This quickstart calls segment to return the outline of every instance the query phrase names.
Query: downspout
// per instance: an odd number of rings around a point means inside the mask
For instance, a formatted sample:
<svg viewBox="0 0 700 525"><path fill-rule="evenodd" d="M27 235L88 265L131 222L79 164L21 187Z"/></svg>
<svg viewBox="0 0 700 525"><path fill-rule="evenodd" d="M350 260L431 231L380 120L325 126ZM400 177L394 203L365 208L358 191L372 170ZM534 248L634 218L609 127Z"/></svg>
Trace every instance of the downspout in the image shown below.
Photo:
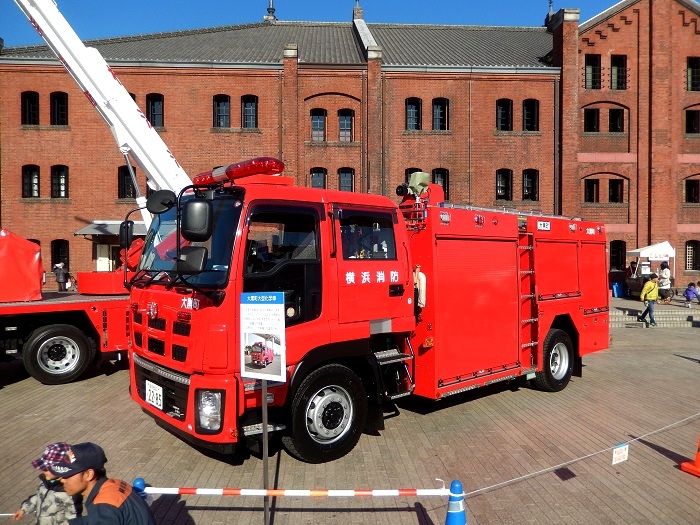
<svg viewBox="0 0 700 525"><path fill-rule="evenodd" d="M472 184L472 116L473 112L472 105L472 96L473 74L470 74L468 100L469 107L468 122L468 170L467 174L468 180L468 198L467 203L471 205L472 203L472 194L471 190Z"/></svg>
<svg viewBox="0 0 700 525"><path fill-rule="evenodd" d="M562 211L562 197L561 193L562 181L562 173L560 164L561 154L560 150L561 146L561 112L560 79L555 77L554 88L554 176L554 215L561 215Z"/></svg>

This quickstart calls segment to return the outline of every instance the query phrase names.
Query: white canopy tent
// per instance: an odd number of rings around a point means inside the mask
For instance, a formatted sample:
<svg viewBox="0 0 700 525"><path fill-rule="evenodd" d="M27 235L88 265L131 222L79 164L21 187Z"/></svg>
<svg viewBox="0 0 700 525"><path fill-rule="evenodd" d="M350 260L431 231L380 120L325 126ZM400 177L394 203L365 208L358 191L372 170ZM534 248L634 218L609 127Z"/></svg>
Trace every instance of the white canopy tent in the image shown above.
<svg viewBox="0 0 700 525"><path fill-rule="evenodd" d="M633 257L637 258L637 271L639 272L641 268L639 264L639 258L645 258L651 261L667 261L672 258L673 260L673 271L672 275L675 276L675 250L668 241L663 241L663 242L625 252L627 257Z"/></svg>

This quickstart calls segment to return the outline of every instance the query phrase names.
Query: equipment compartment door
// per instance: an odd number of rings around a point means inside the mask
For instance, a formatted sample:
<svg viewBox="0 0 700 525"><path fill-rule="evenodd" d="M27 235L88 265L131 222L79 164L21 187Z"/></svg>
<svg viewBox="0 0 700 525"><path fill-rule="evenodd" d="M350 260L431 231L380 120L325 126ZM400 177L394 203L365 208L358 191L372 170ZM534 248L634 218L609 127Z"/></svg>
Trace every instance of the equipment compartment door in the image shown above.
<svg viewBox="0 0 700 525"><path fill-rule="evenodd" d="M437 378L448 384L458 379L464 380L475 376L487 376L490 372L497 372L516 367L519 358L520 332L517 242L512 240L444 239L438 238L436 250L437 256L437 265L435 289L436 307L436 324L435 343Z"/></svg>

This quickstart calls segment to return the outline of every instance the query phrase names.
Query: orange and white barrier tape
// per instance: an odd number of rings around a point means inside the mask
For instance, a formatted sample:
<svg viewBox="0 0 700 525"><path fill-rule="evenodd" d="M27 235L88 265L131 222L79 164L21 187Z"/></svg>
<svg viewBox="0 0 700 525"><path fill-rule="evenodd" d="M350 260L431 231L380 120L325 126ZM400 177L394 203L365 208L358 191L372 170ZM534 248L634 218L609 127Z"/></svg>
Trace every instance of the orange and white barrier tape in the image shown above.
<svg viewBox="0 0 700 525"><path fill-rule="evenodd" d="M151 495L157 494L178 495L227 496L285 497L408 497L431 496L451 496L450 489L446 488L443 480L438 479L442 484L442 488L428 489L407 488L391 489L259 489L235 488L206 488L184 487L169 488L159 487L148 487L142 478L137 478L134 482L134 488L141 492Z"/></svg>
<svg viewBox="0 0 700 525"><path fill-rule="evenodd" d="M308 490L300 489L257 489L235 488L199 488L185 487L175 488L145 487L144 491L148 494L189 495L224 496L290 497L361 497L407 497L430 496L450 496L450 490L446 488L432 489L417 489L413 488L395 489L351 489L347 490L339 489L312 489Z"/></svg>

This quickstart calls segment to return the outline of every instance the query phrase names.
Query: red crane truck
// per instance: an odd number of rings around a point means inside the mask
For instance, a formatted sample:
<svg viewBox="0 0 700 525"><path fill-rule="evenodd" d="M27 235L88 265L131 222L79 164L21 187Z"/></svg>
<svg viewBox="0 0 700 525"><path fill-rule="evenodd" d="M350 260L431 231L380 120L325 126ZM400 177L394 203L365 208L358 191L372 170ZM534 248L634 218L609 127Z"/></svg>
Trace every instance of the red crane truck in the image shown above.
<svg viewBox="0 0 700 525"><path fill-rule="evenodd" d="M20 268L26 263L31 270L24 272L26 279L15 282L0 294L0 357L9 356L21 357L30 374L43 383L58 384L75 380L93 363L110 354L125 352L128 345L129 315L128 291L124 288L122 272L84 272L77 275L82 294L47 293L42 296L40 279L44 277L40 257L36 258L32 250L38 254L38 247L18 237L10 238L9 233L0 240L0 268ZM98 51L83 44L51 0L14 0L82 90L91 103L108 124L127 165L132 167L129 155L145 173L151 188L177 191L192 182ZM141 195L132 169L132 179L146 226L152 218L143 206L146 200ZM138 246L132 246L128 256L138 258ZM5 278L13 278L17 273L4 272ZM17 293L8 296L10 287Z"/></svg>
<svg viewBox="0 0 700 525"><path fill-rule="evenodd" d="M400 206L383 196L297 187L291 178L279 175L284 167L278 160L262 157L195 176L192 186L179 194L158 192L149 198L148 207L155 215L131 289L133 324L130 375L132 397L155 421L188 441L228 453L248 435L260 433L261 382L241 377L240 296L252 292L283 292L285 301L286 381L268 387L270 429L283 431L282 441L291 455L314 464L340 458L355 446L364 428L383 429L383 405L411 394L434 400L497 382L523 378L544 391L561 391L573 374L580 374L582 357L609 345L609 296L606 265L606 239L603 225L577 219L447 205L440 185L429 184L422 173L396 190L404 198Z"/></svg>

